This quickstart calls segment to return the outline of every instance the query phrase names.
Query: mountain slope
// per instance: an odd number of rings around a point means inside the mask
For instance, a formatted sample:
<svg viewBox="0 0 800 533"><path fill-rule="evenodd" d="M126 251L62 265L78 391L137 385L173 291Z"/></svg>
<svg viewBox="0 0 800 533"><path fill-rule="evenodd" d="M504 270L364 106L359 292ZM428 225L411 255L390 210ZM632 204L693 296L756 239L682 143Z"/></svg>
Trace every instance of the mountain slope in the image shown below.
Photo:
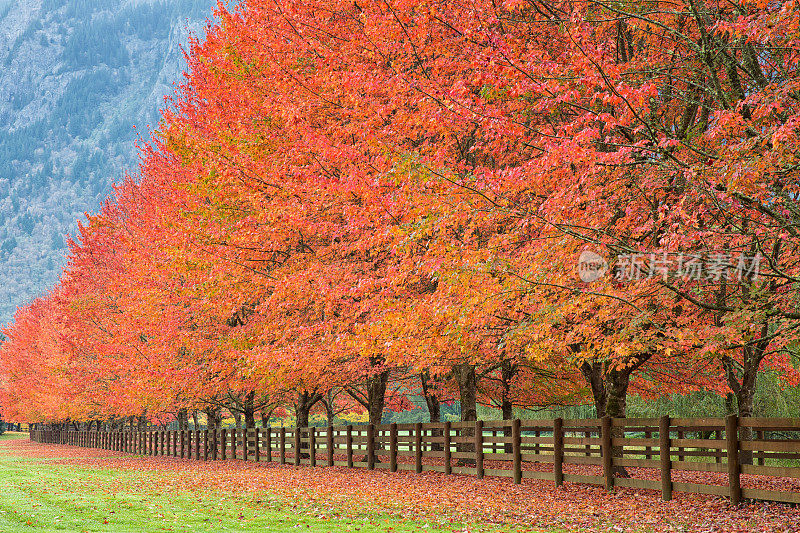
<svg viewBox="0 0 800 533"><path fill-rule="evenodd" d="M164 95L173 93L173 83L180 82L183 65L181 47L190 33L202 33L205 19L212 15L213 0L0 0L0 201L0 325L10 320L15 309L51 286L58 279L65 250L65 235L75 231L77 219L86 211L95 211L113 183L121 178L125 170L134 170L137 162L134 144L137 130L145 135L147 126L156 123Z"/></svg>

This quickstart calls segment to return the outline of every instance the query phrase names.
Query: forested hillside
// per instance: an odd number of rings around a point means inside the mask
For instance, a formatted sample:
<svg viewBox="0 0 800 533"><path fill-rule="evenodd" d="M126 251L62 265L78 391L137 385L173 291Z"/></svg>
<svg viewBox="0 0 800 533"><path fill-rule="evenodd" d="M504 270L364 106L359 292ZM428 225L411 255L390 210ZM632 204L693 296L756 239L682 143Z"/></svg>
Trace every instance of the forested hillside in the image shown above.
<svg viewBox="0 0 800 533"><path fill-rule="evenodd" d="M63 263L66 234L75 233L75 221L86 211L96 211L112 184L138 163L133 141L156 121L164 95L171 93L184 67L181 46L191 32L200 33L216 2L207 0L0 0L0 201L0 324L11 320L14 310L54 283Z"/></svg>

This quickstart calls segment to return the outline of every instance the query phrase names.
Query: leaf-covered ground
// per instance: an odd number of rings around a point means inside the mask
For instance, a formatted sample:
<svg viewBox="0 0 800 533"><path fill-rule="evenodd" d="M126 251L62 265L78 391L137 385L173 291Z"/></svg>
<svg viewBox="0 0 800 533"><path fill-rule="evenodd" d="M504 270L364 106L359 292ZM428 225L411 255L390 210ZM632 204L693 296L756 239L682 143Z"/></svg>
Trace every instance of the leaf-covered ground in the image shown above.
<svg viewBox="0 0 800 533"><path fill-rule="evenodd" d="M177 459L140 457L93 449L34 444L23 439L0 442L0 464L12 462L18 469L46 469L65 472L61 478L51 477L40 483L34 476L19 484L31 502L73 497L79 505L82 495L100 493L119 497L120 504L101 513L109 522L117 519L131 508L151 505L155 529L196 531L216 519L219 526L260 530L281 530L300 525L312 531L370 530L452 530L615 531L701 531L800 531L800 510L783 505L759 503L733 508L725 499L699 495L677 494L672 502L661 502L654 492L620 489L611 494L600 488L571 484L557 490L551 482L526 480L518 487L506 479L488 478L482 481L464 476L446 476L442 474L354 470L338 467L313 468L233 461L204 463ZM186 514L197 514L199 523L180 525ZM6 502L2 502L1 517L9 513Z"/></svg>

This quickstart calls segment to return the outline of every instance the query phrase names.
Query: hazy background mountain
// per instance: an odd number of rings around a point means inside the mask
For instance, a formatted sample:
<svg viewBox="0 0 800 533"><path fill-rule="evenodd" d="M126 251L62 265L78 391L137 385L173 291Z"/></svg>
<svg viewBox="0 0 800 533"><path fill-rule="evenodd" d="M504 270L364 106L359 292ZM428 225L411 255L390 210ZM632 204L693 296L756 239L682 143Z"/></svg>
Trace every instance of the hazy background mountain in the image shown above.
<svg viewBox="0 0 800 533"><path fill-rule="evenodd" d="M164 95L172 93L174 84L180 81L184 65L180 46L186 43L189 33L200 34L216 3L212 0L0 0L0 270L0 324L10 321L15 310L54 284L63 266L66 234L74 234L82 213L96 211L113 183L120 180L125 170L135 170L137 159L134 144L136 129L145 136L148 125L156 124Z"/></svg>

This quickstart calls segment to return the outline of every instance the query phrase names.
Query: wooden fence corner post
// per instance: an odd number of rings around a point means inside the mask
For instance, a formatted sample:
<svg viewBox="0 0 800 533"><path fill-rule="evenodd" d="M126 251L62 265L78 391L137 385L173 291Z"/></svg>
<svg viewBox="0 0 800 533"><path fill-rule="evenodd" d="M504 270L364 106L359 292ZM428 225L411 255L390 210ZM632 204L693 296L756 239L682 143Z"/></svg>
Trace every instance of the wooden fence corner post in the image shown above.
<svg viewBox="0 0 800 533"><path fill-rule="evenodd" d="M478 419L475 423L475 453L476 475L478 479L484 479L484 452L483 447L484 445L483 440L484 422Z"/></svg>
<svg viewBox="0 0 800 533"><path fill-rule="evenodd" d="M515 418L512 422L512 443L513 465L513 479L515 484L520 484L522 480L521 440L521 421Z"/></svg>
<svg viewBox="0 0 800 533"><path fill-rule="evenodd" d="M669 433L670 423L670 416L662 416L659 421L659 446L662 492L662 501L670 501L672 497L671 460L671 442Z"/></svg>
<svg viewBox="0 0 800 533"><path fill-rule="evenodd" d="M398 451L398 430L397 423L392 423L390 426L390 472L397 472L398 467L397 463Z"/></svg>
<svg viewBox="0 0 800 533"><path fill-rule="evenodd" d="M415 473L422 473L422 437L423 427L421 423L416 423L414 432L415 434Z"/></svg>
<svg viewBox="0 0 800 533"><path fill-rule="evenodd" d="M726 430L728 473L729 481L730 497L732 505L738 505L741 501L742 495L740 481L739 446L738 429L738 417L735 415L729 415L726 419Z"/></svg>
<svg viewBox="0 0 800 533"><path fill-rule="evenodd" d="M603 475L605 479L605 486L608 491L612 490L614 482L613 479L613 463L612 440L612 420L610 416L606 416L601 419L602 458L603 470Z"/></svg>
<svg viewBox="0 0 800 533"><path fill-rule="evenodd" d="M563 468L564 448L563 418L556 418L553 422L553 439L554 461L553 471L554 475L554 482L557 488L558 487L562 486L564 481Z"/></svg>

